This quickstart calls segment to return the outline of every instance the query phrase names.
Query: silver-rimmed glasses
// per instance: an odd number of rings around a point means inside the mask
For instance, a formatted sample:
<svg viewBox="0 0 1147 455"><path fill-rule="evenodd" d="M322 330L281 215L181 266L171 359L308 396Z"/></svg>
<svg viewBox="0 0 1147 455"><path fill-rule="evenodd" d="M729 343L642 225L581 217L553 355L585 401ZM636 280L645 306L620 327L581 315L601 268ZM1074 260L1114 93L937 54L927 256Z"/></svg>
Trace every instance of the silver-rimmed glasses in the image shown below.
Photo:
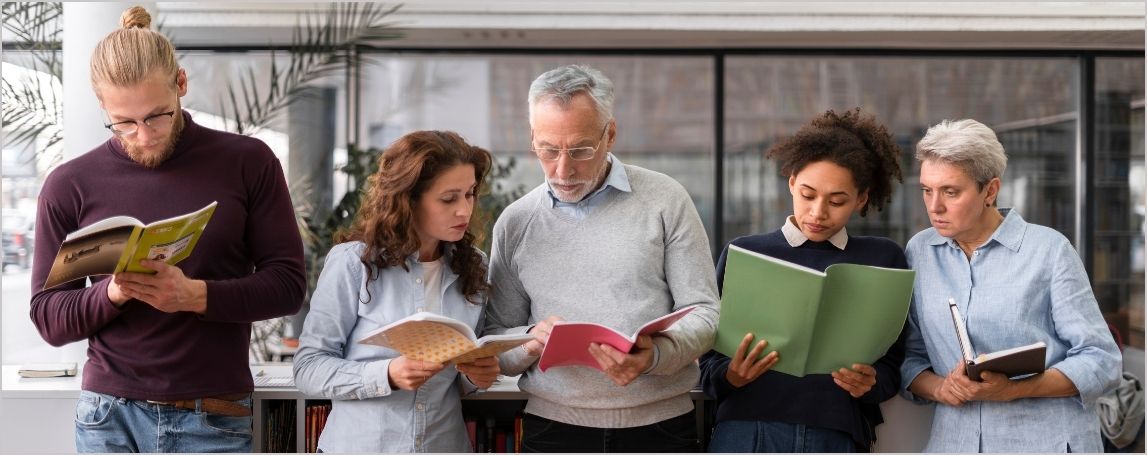
<svg viewBox="0 0 1147 455"><path fill-rule="evenodd" d="M572 160L583 161L592 159L595 155L597 150L604 140L605 135L611 122L607 121L600 136L598 143L594 146L577 147L569 148L537 147L532 149L539 159L547 161L555 161L559 159L564 150Z"/></svg>

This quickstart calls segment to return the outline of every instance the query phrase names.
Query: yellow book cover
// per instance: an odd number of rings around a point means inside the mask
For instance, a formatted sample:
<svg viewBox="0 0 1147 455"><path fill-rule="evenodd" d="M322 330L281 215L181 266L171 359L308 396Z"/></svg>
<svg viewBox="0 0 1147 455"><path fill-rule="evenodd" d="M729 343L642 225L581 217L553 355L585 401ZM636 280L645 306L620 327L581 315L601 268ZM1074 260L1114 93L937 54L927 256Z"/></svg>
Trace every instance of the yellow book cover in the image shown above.
<svg viewBox="0 0 1147 455"><path fill-rule="evenodd" d="M132 217L118 216L101 220L69 234L63 242L54 260L43 289L48 289L74 280L96 275L108 275L126 271L144 273L155 273L139 265L141 259L152 259L174 265L190 255L218 204L213 201L202 209L186 214L146 224Z"/></svg>
<svg viewBox="0 0 1147 455"><path fill-rule="evenodd" d="M359 343L381 346L395 350L409 359L429 361L439 363L466 363L484 357L493 356L523 344L533 339L533 335L523 334L488 335L478 339L469 326L457 320L429 312L419 312L380 328L366 335Z"/></svg>

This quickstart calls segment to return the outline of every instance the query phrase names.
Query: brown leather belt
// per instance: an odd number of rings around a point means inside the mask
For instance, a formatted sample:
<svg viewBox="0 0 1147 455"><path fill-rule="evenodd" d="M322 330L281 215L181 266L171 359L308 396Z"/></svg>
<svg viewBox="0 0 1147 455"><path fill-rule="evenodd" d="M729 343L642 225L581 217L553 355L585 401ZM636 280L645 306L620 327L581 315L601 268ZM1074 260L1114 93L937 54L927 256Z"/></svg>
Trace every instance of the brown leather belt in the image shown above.
<svg viewBox="0 0 1147 455"><path fill-rule="evenodd" d="M198 399L164 401L146 400L147 403L163 406L169 406L181 409L192 410L199 410L211 414L235 417L244 417L251 416L252 412L251 408L234 402L250 397L250 393L236 393ZM197 401L201 403L197 407Z"/></svg>

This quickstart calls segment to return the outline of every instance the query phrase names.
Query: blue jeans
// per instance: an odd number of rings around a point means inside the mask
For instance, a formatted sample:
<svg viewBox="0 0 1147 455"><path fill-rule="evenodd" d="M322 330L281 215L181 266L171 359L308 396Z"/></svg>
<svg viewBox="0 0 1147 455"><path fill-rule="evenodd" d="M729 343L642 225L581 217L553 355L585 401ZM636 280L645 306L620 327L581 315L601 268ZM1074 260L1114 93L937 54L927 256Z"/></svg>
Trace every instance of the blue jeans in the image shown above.
<svg viewBox="0 0 1147 455"><path fill-rule="evenodd" d="M77 405L75 421L76 429L75 443L78 452L120 453L125 452L252 452L252 417L235 417L216 415L194 410L188 410L153 404L140 400L132 400L89 391L81 391ZM250 397L235 402L250 407L251 401Z"/></svg>
<svg viewBox="0 0 1147 455"><path fill-rule="evenodd" d="M700 448L695 417L693 411L654 424L629 428L595 428L562 423L530 414L524 414L521 449L522 453L557 452L606 453L615 452L698 452Z"/></svg>
<svg viewBox="0 0 1147 455"><path fill-rule="evenodd" d="M770 453L787 452L806 453L810 452L829 453L848 453L857 451L857 447L849 434L835 430L798 424L764 421L733 421L720 421L715 428L707 451L712 452Z"/></svg>

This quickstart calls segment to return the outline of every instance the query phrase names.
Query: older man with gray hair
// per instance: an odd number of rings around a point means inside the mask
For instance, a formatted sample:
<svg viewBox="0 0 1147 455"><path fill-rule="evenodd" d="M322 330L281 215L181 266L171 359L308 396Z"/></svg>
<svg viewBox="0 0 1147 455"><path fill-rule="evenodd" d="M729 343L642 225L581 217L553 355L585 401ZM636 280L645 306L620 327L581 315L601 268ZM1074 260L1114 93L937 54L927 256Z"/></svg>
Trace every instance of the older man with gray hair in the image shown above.
<svg viewBox="0 0 1147 455"><path fill-rule="evenodd" d="M663 452L700 450L689 391L697 384L700 372L694 360L712 346L718 319L718 298L709 243L699 216L684 187L667 175L624 164L610 152L617 138L612 82L596 69L572 64L543 73L529 88L529 116L533 149L545 174L545 182L507 208L495 224L490 270L493 291L486 315L485 333L531 333L536 339L499 357L505 374L523 374L518 385L531 396L525 410L522 450L528 452ZM695 307L667 331L639 338L631 352L622 352L600 343L587 348L602 370L578 366L560 367L540 371L537 362L555 323L562 320L598 323L628 334L655 318L686 307Z"/></svg>

